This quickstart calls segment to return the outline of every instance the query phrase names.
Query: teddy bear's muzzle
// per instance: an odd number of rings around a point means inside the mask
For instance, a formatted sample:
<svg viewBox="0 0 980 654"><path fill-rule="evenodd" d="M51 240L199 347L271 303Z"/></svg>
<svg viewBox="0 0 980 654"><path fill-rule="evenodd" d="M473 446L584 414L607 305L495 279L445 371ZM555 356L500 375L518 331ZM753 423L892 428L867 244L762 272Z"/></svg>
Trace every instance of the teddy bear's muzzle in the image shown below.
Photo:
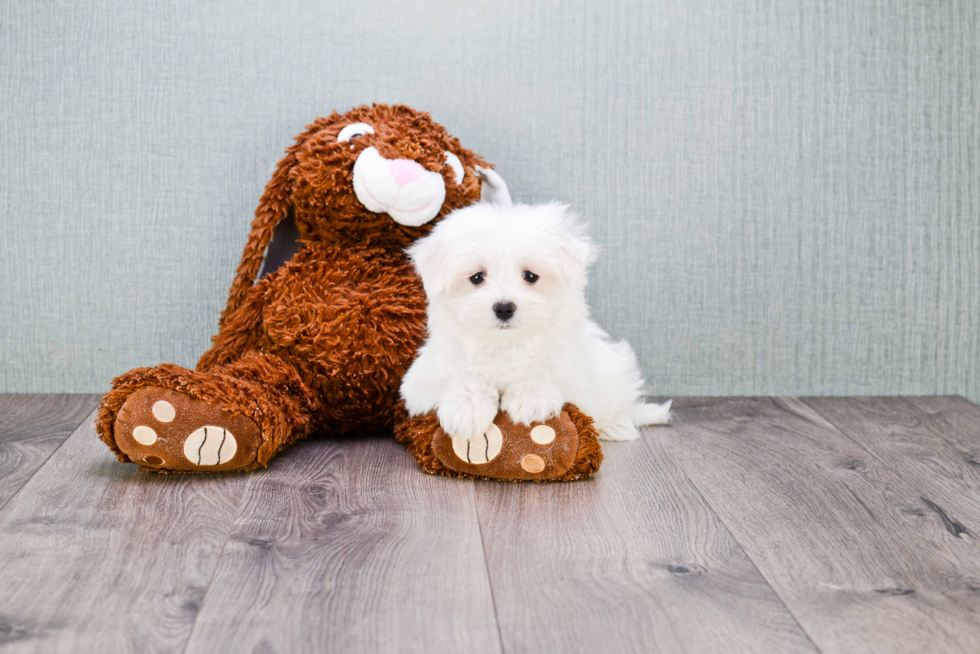
<svg viewBox="0 0 980 654"><path fill-rule="evenodd" d="M385 213L398 223L408 226L419 226L430 221L438 215L446 196L445 181L440 173L427 170L417 162L407 159L390 160L382 157L376 148L368 147L360 153L354 165L353 184L358 201L373 213Z"/></svg>

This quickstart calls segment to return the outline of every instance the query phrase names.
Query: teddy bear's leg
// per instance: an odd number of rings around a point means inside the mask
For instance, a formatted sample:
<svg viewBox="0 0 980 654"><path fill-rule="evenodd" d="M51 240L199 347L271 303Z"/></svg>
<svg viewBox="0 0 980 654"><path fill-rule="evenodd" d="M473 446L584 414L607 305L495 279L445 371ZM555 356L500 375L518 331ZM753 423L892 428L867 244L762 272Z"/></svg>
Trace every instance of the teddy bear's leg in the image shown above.
<svg viewBox="0 0 980 654"><path fill-rule="evenodd" d="M305 371L272 354L251 351L232 362L212 367L205 371L187 369L171 364L134 370L114 380L113 390L103 398L97 425L101 438L117 453L120 460L138 463L143 469L164 472L201 472L247 470L266 465L285 446L309 433L316 397L307 383Z"/></svg>
<svg viewBox="0 0 980 654"><path fill-rule="evenodd" d="M540 424L536 423L528 426L513 423L504 412L500 412L485 435L485 446L474 451L469 447L465 450L443 431L434 412L410 418L402 405L398 409L395 430L396 437L403 442L425 471L434 474L488 479L545 481L581 479L598 471L602 458L602 451L592 419L572 404L566 402L560 416Z"/></svg>

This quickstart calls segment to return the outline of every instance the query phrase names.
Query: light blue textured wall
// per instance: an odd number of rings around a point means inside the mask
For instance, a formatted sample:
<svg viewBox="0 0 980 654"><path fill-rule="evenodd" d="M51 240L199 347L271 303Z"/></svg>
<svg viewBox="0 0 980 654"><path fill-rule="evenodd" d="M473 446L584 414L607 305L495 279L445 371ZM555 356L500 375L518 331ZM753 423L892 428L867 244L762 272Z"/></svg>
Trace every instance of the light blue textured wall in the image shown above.
<svg viewBox="0 0 980 654"><path fill-rule="evenodd" d="M466 145L497 164L519 200L567 200L590 220L604 254L594 271L590 294L600 323L634 343L656 394L832 394L957 393L980 400L980 4L974 0L866 2L787 0L465 2L454 0L244 2L240 1L52 2L9 0L0 5L0 391L100 391L129 367L171 361L191 366L210 341L259 195L282 151L312 117L366 102L401 102L428 110Z"/></svg>

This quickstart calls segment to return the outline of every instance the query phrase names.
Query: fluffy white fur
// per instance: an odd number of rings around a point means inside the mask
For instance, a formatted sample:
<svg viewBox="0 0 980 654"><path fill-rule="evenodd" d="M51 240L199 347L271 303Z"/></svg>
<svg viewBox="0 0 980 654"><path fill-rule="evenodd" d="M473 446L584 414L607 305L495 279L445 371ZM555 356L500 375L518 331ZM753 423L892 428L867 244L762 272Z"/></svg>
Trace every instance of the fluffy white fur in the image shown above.
<svg viewBox="0 0 980 654"><path fill-rule="evenodd" d="M594 261L594 249L577 219L561 204L503 206L481 203L453 212L408 251L421 277L428 297L428 338L402 382L401 394L411 415L436 410L443 430L457 439L477 439L487 430L500 407L515 421L526 424L543 421L557 415L566 400L593 417L601 437L610 440L638 439L638 426L668 422L670 405L643 404L643 382L633 350L626 341L615 342L591 319L584 295L587 267ZM512 319L498 320L492 306L508 302L517 306ZM523 276L527 270L539 276L532 284ZM477 285L470 278L482 272L485 279Z"/></svg>

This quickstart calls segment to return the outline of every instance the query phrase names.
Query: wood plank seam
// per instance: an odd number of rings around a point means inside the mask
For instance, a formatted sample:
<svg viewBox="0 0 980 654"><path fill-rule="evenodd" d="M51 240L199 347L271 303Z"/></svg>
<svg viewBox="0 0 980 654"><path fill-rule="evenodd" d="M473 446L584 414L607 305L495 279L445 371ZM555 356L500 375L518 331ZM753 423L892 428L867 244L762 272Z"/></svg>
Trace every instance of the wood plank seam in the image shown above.
<svg viewBox="0 0 980 654"><path fill-rule="evenodd" d="M96 403L96 407L79 422L72 429L68 436L54 449L49 454L29 478L25 479L19 488L5 501L0 506L0 514L8 504L21 493L31 480L64 445L68 440L72 436L84 425L90 421L94 421L98 410L98 403Z"/></svg>
<svg viewBox="0 0 980 654"><path fill-rule="evenodd" d="M497 622L489 624L493 606L488 579L475 558L480 537L471 486L460 486L460 481L421 474L408 453L391 438L378 437L342 442L314 438L297 444L266 470L254 473L216 572L184 652L211 652L218 648L248 651L269 649L302 650L322 648L345 651L414 651L421 648L501 653L500 645L489 646L499 634Z"/></svg>
<svg viewBox="0 0 980 654"><path fill-rule="evenodd" d="M753 556L751 549L746 547L735 535L729 526L708 499L671 450L659 431L649 427L640 431L647 437L646 432L654 432L661 443L665 451L678 467L704 502L711 510L736 544L740 547L761 577L766 583L817 652L824 652L814 640L812 636L803 625L768 577L764 573Z"/></svg>
<svg viewBox="0 0 980 654"><path fill-rule="evenodd" d="M476 484L499 483L502 482L493 482L468 480L472 488L471 497L473 504L473 508L480 536L484 566L490 590L491 601L494 614L494 619L497 629L501 654L504 653L503 645L504 641L500 623L496 597L494 589L494 581L490 571L486 544L483 531L483 527L478 504L476 497Z"/></svg>
<svg viewBox="0 0 980 654"><path fill-rule="evenodd" d="M200 617L206 608L209 595L214 581L222 562L227 546L231 539L234 530L233 528L228 530L227 536L217 557L198 610L194 617L194 621L181 650L181 654L186 652L191 642ZM247 499L255 476L250 475L242 492L232 525L236 523L238 519L241 515Z"/></svg>
<svg viewBox="0 0 980 654"><path fill-rule="evenodd" d="M588 480L567 484L478 484L478 507L505 651L767 651L820 652L767 582L654 435L635 442L608 445L603 472ZM564 625L556 630L544 625Z"/></svg>
<svg viewBox="0 0 980 654"><path fill-rule="evenodd" d="M973 538L977 536L959 521L952 517L941 505L918 492L920 490L902 472L886 459L880 456L878 452L864 444L858 439L852 437L850 429L836 421L832 415L820 410L818 405L807 398L800 398L801 401L818 414L849 440L884 467L901 476L918 494L919 498L928 509L937 515L948 533L957 538L961 538L964 534ZM910 409L913 413L923 413L918 407L904 397L898 396L893 397L889 396L887 399L900 402ZM923 428L940 438L946 440L947 436L934 428L926 419L921 422ZM865 507L873 517L873 513Z"/></svg>
<svg viewBox="0 0 980 654"><path fill-rule="evenodd" d="M852 409L854 438L870 437L863 448L807 404L795 398L690 398L679 413L677 433L665 429L663 437L706 497L712 498L719 514L728 516L728 527L745 538L758 567L768 573L767 579L826 652L978 651L980 632L976 628L978 564L974 543L953 537L921 501L920 483L909 484L905 465L900 473L866 453L891 433L886 413ZM976 508L961 499L957 509L977 516ZM895 422L909 433L918 429L911 420ZM898 448L897 455L914 458L915 449ZM835 405L823 403L828 411Z"/></svg>
<svg viewBox="0 0 980 654"><path fill-rule="evenodd" d="M221 524L221 516L229 516L241 504L233 499L245 487L245 479L223 481L212 476L193 479L138 473L132 465L119 464L97 436L91 419L85 420L0 514L0 531L10 538L0 538L0 559L17 563L0 567L0 614L4 623L22 631L14 650L113 651L178 651L183 647L213 570L208 569L228 538ZM0 638L5 647L11 640Z"/></svg>

